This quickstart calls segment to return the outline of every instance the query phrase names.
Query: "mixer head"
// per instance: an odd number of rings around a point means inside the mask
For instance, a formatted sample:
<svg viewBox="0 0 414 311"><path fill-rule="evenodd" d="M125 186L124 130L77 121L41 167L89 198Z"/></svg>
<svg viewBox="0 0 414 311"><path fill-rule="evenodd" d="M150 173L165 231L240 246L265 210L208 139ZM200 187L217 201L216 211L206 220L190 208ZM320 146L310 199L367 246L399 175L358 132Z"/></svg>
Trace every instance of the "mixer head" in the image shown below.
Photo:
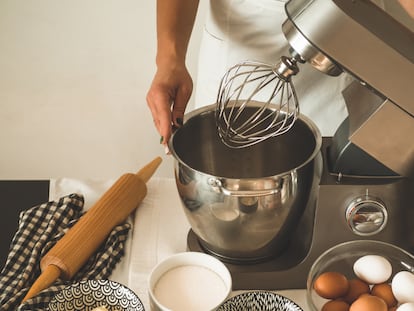
<svg viewBox="0 0 414 311"><path fill-rule="evenodd" d="M297 59L282 56L279 62L275 65L249 61L242 62L230 68L221 80L216 105L216 122L219 135L224 144L232 148L244 148L258 143L268 138L283 134L292 127L299 113L298 99L290 77L298 73Z"/></svg>
<svg viewBox="0 0 414 311"><path fill-rule="evenodd" d="M341 134L349 140L348 145L353 144L393 171L403 176L414 176L414 145L406 134L414 132L414 52L414 32L398 18L369 0L289 0L285 6L287 18L282 26L282 30L289 44L306 62L319 71L334 77L345 71L356 80L352 84L359 84L363 86L342 90L348 113L348 129ZM372 96L365 95L370 92ZM350 165L356 160L352 159Z"/></svg>

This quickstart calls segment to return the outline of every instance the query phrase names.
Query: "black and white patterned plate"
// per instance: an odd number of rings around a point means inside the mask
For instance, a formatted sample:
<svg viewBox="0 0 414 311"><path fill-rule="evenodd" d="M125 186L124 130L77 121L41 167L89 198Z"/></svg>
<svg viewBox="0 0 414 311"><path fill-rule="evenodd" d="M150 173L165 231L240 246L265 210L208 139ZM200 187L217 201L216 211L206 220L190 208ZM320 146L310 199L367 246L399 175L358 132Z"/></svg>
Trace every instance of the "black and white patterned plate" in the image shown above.
<svg viewBox="0 0 414 311"><path fill-rule="evenodd" d="M281 295L272 292L262 291L252 291L240 294L226 300L223 304L218 307L217 311L284 311L302 311L304 310L295 303L289 299Z"/></svg>
<svg viewBox="0 0 414 311"><path fill-rule="evenodd" d="M53 297L48 306L48 311L68 311L77 310L90 311L98 307L104 307L109 311L145 311L142 303L138 297L133 291L121 284L110 280L86 280L71 284Z"/></svg>

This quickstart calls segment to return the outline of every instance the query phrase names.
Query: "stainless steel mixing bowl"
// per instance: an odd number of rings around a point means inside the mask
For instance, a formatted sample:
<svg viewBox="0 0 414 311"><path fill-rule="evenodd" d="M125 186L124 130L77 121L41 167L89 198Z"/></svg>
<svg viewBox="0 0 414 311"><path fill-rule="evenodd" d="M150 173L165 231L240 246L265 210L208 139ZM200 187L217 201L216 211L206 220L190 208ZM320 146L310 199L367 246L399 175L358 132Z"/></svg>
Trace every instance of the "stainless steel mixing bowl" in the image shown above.
<svg viewBox="0 0 414 311"><path fill-rule="evenodd" d="M175 159L175 177L178 191L188 220L202 247L208 252L230 262L252 262L266 259L277 255L287 246L289 239L296 227L304 210L309 202L315 201L322 165L322 159L320 151L322 141L320 133L316 126L304 116L300 116L293 127L286 133L247 148L232 149L224 145L219 138L215 121L215 104L194 111L186 115L184 125L173 134L169 142L169 148Z"/></svg>

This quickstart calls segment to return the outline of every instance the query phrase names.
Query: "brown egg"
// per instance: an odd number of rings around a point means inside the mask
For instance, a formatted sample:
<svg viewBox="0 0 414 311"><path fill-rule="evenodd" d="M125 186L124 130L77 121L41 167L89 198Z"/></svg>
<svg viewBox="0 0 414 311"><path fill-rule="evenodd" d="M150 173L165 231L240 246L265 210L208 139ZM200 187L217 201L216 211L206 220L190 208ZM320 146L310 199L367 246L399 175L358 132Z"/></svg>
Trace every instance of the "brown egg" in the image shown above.
<svg viewBox="0 0 414 311"><path fill-rule="evenodd" d="M330 300L324 304L321 310L322 311L348 311L349 309L349 304L344 301L340 300Z"/></svg>
<svg viewBox="0 0 414 311"><path fill-rule="evenodd" d="M381 298L387 303L388 307L392 307L396 305L397 305L397 301L392 291L391 285L387 283L380 283L382 284L377 284L372 287L371 292L372 295L376 296Z"/></svg>
<svg viewBox="0 0 414 311"><path fill-rule="evenodd" d="M390 308L389 307L388 311L396 311L398 308L398 306L394 306Z"/></svg>
<svg viewBox="0 0 414 311"><path fill-rule="evenodd" d="M371 295L367 294L363 294L353 303L351 305L349 311L388 311L388 309L387 305L384 300L376 296Z"/></svg>
<svg viewBox="0 0 414 311"><path fill-rule="evenodd" d="M349 287L348 291L344 297L343 296L343 300L350 304L352 304L357 298L363 294L366 294L370 292L370 289L369 284L357 278L355 279L349 280Z"/></svg>
<svg viewBox="0 0 414 311"><path fill-rule="evenodd" d="M325 272L318 276L314 283L314 289L318 295L324 298L331 299L335 299L343 296L347 293L349 285L347 278L343 274L336 272Z"/></svg>

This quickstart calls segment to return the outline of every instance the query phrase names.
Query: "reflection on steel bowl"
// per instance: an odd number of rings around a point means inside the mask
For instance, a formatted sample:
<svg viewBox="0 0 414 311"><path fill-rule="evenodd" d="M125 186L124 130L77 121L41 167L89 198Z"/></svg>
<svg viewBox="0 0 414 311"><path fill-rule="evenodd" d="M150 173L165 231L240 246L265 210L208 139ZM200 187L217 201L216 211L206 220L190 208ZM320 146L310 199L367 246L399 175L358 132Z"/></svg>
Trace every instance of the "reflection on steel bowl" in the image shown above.
<svg viewBox="0 0 414 311"><path fill-rule="evenodd" d="M171 137L169 147L175 159L175 175L178 191L191 227L204 249L228 261L245 262L263 260L277 255L288 245L290 235L297 225L306 206L316 194L322 167L322 159L320 151L322 140L319 131L313 123L304 116L300 116L291 130L284 134L267 140L251 147L236 149L229 148L221 142L217 132L215 120L215 106L211 105L194 111L186 116L186 122Z"/></svg>

